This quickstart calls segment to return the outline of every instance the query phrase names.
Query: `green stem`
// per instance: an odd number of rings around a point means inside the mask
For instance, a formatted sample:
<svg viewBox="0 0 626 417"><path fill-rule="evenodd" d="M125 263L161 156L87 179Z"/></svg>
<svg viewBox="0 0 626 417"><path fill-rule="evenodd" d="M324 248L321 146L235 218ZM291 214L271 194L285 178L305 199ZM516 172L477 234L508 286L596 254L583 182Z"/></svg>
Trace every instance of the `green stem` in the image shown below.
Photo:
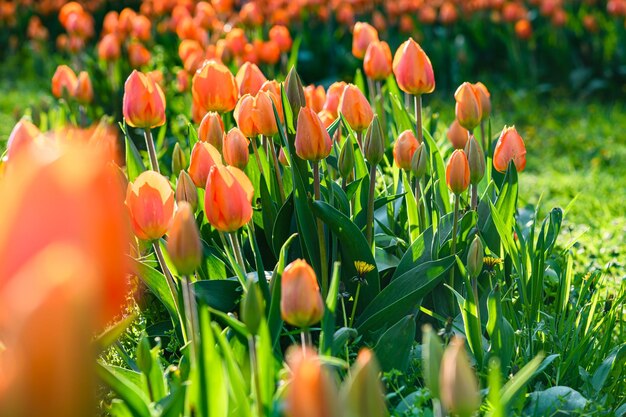
<svg viewBox="0 0 626 417"><path fill-rule="evenodd" d="M490 144L487 143L488 139L485 134L484 123L484 121L481 121L480 124L481 136L481 140L483 148L483 150L487 156L489 156L490 150Z"/></svg>
<svg viewBox="0 0 626 417"><path fill-rule="evenodd" d="M227 242L223 232L219 231L218 233L220 237L224 250L233 270L235 273L245 293L247 286L245 272L245 268L244 270L228 248L230 242L232 247L232 241L229 236L229 242Z"/></svg>
<svg viewBox="0 0 626 417"><path fill-rule="evenodd" d="M356 293L354 299L351 315L350 320L350 327L352 327L354 323L356 312L356 310L360 294L361 285L360 281L357 285L357 288Z"/></svg>
<svg viewBox="0 0 626 417"><path fill-rule="evenodd" d="M370 101L370 105L374 108L376 92L373 80L369 77L365 77L367 78L368 89Z"/></svg>
<svg viewBox="0 0 626 417"><path fill-rule="evenodd" d="M281 202L284 204L286 197L285 193L282 179L280 171L280 166L274 145L270 140L269 146L272 159L279 192L281 198Z"/></svg>
<svg viewBox="0 0 626 417"><path fill-rule="evenodd" d="M150 128L146 128L144 131L144 135L149 156L151 168L154 171L160 173L159 165L154 142L152 134Z"/></svg>
<svg viewBox="0 0 626 417"><path fill-rule="evenodd" d="M256 352L256 344L254 336L249 336L248 341L250 356L250 361L251 363L254 382L254 393L256 398L256 402L258 417L262 417L265 415L261 395L261 387L259 375L259 367Z"/></svg>
<svg viewBox="0 0 626 417"><path fill-rule="evenodd" d="M455 194L454 211L453 229L452 233L451 250L451 254L453 257L456 253L456 241L458 225L459 209L459 200L460 198L458 194ZM454 282L455 278L454 274L455 270L455 266L453 265L450 271L450 275L449 284L452 289L454 289ZM451 293L451 298L452 302L451 307L454 311L454 293Z"/></svg>
<svg viewBox="0 0 626 417"><path fill-rule="evenodd" d="M179 312L179 317L181 329L184 341L188 340L188 336L186 333L186 328L185 323L182 322L181 311L179 303L178 292L174 279L166 263L158 240L153 243L153 248L158 262L162 270L171 293L174 303L177 312Z"/></svg>
<svg viewBox="0 0 626 417"><path fill-rule="evenodd" d="M357 142L361 151L363 151L362 138L362 133L361 131L357 131L356 134Z"/></svg>
<svg viewBox="0 0 626 417"><path fill-rule="evenodd" d="M478 198L478 184L472 184L470 189L471 199L471 209L473 210L477 210Z"/></svg>
<svg viewBox="0 0 626 417"><path fill-rule="evenodd" d="M425 229L425 219L423 207L422 202L421 187L419 178L415 178L415 195L417 207L418 219L419 231L421 235Z"/></svg>
<svg viewBox="0 0 626 417"><path fill-rule="evenodd" d="M317 222L317 228L319 245L321 269L321 280L323 297L325 298L328 292L328 270L326 249L323 222L318 217ZM315 199L321 202L320 174L319 169L319 161L313 161L314 189Z"/></svg>
<svg viewBox="0 0 626 417"><path fill-rule="evenodd" d="M415 95L414 98L415 110L416 128L417 138L419 143L423 143L423 136L422 113L422 99L421 95Z"/></svg>
<svg viewBox="0 0 626 417"><path fill-rule="evenodd" d="M236 232L233 232L228 234L235 254L235 257L239 265L243 271L244 275L246 274L246 270L245 263L243 258L241 249L238 237Z"/></svg>
<svg viewBox="0 0 626 417"><path fill-rule="evenodd" d="M366 231L366 238L370 248L374 252L375 245L373 243L373 233L374 211L374 199L376 180L376 165L372 164L370 168L370 181L369 188L367 212Z"/></svg>
<svg viewBox="0 0 626 417"><path fill-rule="evenodd" d="M187 319L187 337L191 344L191 358L200 359L198 355L199 351L197 347L197 334L199 334L199 329L195 301L190 281L186 276L182 276L181 279L183 299L184 303L185 315Z"/></svg>
<svg viewBox="0 0 626 417"><path fill-rule="evenodd" d="M256 137L251 137L250 140L252 145L253 151L257 165L261 174L261 175L265 176L264 171L259 154L256 142Z"/></svg>

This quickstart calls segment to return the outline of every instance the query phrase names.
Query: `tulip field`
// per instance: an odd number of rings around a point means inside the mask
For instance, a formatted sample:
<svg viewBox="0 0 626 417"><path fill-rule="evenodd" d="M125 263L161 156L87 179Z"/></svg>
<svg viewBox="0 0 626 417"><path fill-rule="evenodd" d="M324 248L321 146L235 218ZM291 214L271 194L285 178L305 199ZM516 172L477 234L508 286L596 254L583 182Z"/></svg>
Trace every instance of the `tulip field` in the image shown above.
<svg viewBox="0 0 626 417"><path fill-rule="evenodd" d="M263 417L626 416L626 167L626 7L626 0L81 0L0 0L0 323L0 417Z"/></svg>

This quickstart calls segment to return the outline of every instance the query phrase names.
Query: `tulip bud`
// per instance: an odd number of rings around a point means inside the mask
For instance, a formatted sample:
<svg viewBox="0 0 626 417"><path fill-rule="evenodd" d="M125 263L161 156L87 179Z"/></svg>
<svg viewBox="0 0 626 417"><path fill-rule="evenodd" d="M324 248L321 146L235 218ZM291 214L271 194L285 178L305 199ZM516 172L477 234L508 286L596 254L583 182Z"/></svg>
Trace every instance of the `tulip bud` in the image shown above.
<svg viewBox="0 0 626 417"><path fill-rule="evenodd" d="M435 81L433 69L430 60L419 44L410 38L398 48L395 54L393 62L393 71L400 89L405 92L410 94L417 95L429 93L433 92L435 88Z"/></svg>
<svg viewBox="0 0 626 417"><path fill-rule="evenodd" d="M248 94L242 96L234 110L234 117L241 132L247 137L255 137L259 135L272 136L278 132L278 129L272 106L271 94L260 90L254 97Z"/></svg>
<svg viewBox="0 0 626 417"><path fill-rule="evenodd" d="M204 188L206 184L207 178L210 171L213 166L222 164L222 158L218 150L207 142L197 142L194 146L191 153L190 163L188 171L191 178L196 186L200 188Z"/></svg>
<svg viewBox="0 0 626 417"><path fill-rule="evenodd" d="M229 165L234 166L240 169L245 169L249 159L249 151L248 147L249 141L240 130L236 128L232 128L225 137L224 140L223 154L225 162Z"/></svg>
<svg viewBox="0 0 626 417"><path fill-rule="evenodd" d="M82 104L86 104L90 103L93 99L93 90L91 81L89 75L86 71L81 71L78 76L76 87L73 93L78 102Z"/></svg>
<svg viewBox="0 0 626 417"><path fill-rule="evenodd" d="M55 97L62 98L73 97L75 91L78 83L78 80L76 75L72 69L66 65L59 65L57 68L52 78L52 92Z"/></svg>
<svg viewBox="0 0 626 417"><path fill-rule="evenodd" d="M177 141L174 146L172 154L172 174L177 175L187 166L187 162L185 154Z"/></svg>
<svg viewBox="0 0 626 417"><path fill-rule="evenodd" d="M482 82L478 82L474 84L475 89L478 94L479 99L481 108L481 121L487 120L491 113L491 105L490 94L488 90Z"/></svg>
<svg viewBox="0 0 626 417"><path fill-rule="evenodd" d="M354 149L350 138L347 138L345 141L340 153L338 164L339 171L343 179L348 180L354 169L355 161Z"/></svg>
<svg viewBox="0 0 626 417"><path fill-rule="evenodd" d="M379 40L377 30L372 26L368 23L364 22L357 22L354 26L353 33L352 54L358 59L363 59L364 56L369 45L373 42Z"/></svg>
<svg viewBox="0 0 626 417"><path fill-rule="evenodd" d="M249 279L247 285L247 290L246 294L241 302L241 317L243 322L247 327L250 332L254 335L256 335L262 319L265 315L265 302L261 291L258 284L251 279Z"/></svg>
<svg viewBox="0 0 626 417"><path fill-rule="evenodd" d="M413 155L411 162L411 170L415 177L419 179L423 177L427 171L428 165L428 153L424 144L420 143Z"/></svg>
<svg viewBox="0 0 626 417"><path fill-rule="evenodd" d="M9 160L22 149L29 146L41 133L38 127L28 120L23 117L14 127L7 142L7 159Z"/></svg>
<svg viewBox="0 0 626 417"><path fill-rule="evenodd" d="M182 275L191 275L200 266L202 255L202 247L199 233L194 216L194 210L189 203L184 201L179 204L170 230L168 234L167 249L171 259L178 272Z"/></svg>
<svg viewBox="0 0 626 417"><path fill-rule="evenodd" d="M349 378L345 381L341 391L341 397L345 410L345 417L384 417L389 416L385 402L384 390L380 378L381 371L376 359L371 350L363 348L359 353L355 363L352 367Z"/></svg>
<svg viewBox="0 0 626 417"><path fill-rule="evenodd" d="M286 95L294 117L299 113L301 108L306 106L306 100L304 92L303 85L295 67L292 67L287 76L284 82L284 86Z"/></svg>
<svg viewBox="0 0 626 417"><path fill-rule="evenodd" d="M289 165L289 161L287 160L284 148L281 147L279 153L278 159L279 161L283 166L288 167Z"/></svg>
<svg viewBox="0 0 626 417"><path fill-rule="evenodd" d="M494 152L493 160L494 168L498 171L504 173L507 169L510 162L513 161L518 172L522 172L525 168L526 164L526 150L523 139L516 130L514 126L510 127L505 126L497 142Z"/></svg>
<svg viewBox="0 0 626 417"><path fill-rule="evenodd" d="M358 87L353 84L348 84L343 91L339 105L339 111L344 117L353 130L357 132L361 132L369 126L373 117L373 111L368 101Z"/></svg>
<svg viewBox="0 0 626 417"><path fill-rule="evenodd" d="M306 328L320 321L324 312L324 304L320 292L315 272L307 262L301 259L298 259L289 264L284 270L282 277L281 288L281 313L283 320L293 326Z"/></svg>
<svg viewBox="0 0 626 417"><path fill-rule="evenodd" d="M411 170L412 159L415 152L419 145L420 144L411 130L404 130L399 136L394 145L393 152L395 162L398 167L407 171Z"/></svg>
<svg viewBox="0 0 626 417"><path fill-rule="evenodd" d="M292 372L291 379L287 388L285 407L286 417L337 417L341 416L335 380L322 365L319 358L314 350L308 348L304 350L299 346L293 346L287 353L287 362Z"/></svg>
<svg viewBox="0 0 626 417"><path fill-rule="evenodd" d="M125 120L130 126L149 129L163 125L166 121L165 114L165 97L159 85L150 77L143 73L134 70L125 82L123 101L123 112Z"/></svg>
<svg viewBox="0 0 626 417"><path fill-rule="evenodd" d="M450 142L455 149L464 149L468 141L469 135L469 131L460 125L456 118L452 123L448 129L446 134Z"/></svg>
<svg viewBox="0 0 626 417"><path fill-rule="evenodd" d="M377 115L375 115L367 130L364 143L364 153L366 158L371 165L378 165L384 156L384 135L383 130Z"/></svg>
<svg viewBox="0 0 626 417"><path fill-rule="evenodd" d="M224 131L224 123L218 112L207 112L201 120L198 130L198 139L201 141L207 142L214 146L218 151L222 151Z"/></svg>
<svg viewBox="0 0 626 417"><path fill-rule="evenodd" d="M242 96L246 94L249 94L253 96L257 94L263 84L267 80L257 65L246 61L240 68L236 76L236 80L239 90L239 95Z"/></svg>
<svg viewBox="0 0 626 417"><path fill-rule="evenodd" d="M465 82L459 86L454 95L456 102L455 112L457 120L461 126L471 131L478 126L482 117L480 102L480 99L474 86L467 82Z"/></svg>
<svg viewBox="0 0 626 417"><path fill-rule="evenodd" d="M331 84L327 91L326 96L326 100L323 107L323 110L327 110L336 118L338 117L339 105L344 90L347 85L345 82L342 81Z"/></svg>
<svg viewBox="0 0 626 417"><path fill-rule="evenodd" d="M206 184L205 203L205 214L209 222L213 227L222 232L234 232L246 224L251 220L253 212L251 203L254 192L253 186L247 176L242 171L235 167L226 167L220 164L217 164L211 168Z"/></svg>
<svg viewBox="0 0 626 417"><path fill-rule="evenodd" d="M197 208L198 200L198 194L197 189L191 178L185 170L181 170L178 177L175 193L175 197L178 204L184 201L189 203L195 213Z"/></svg>
<svg viewBox="0 0 626 417"><path fill-rule="evenodd" d="M315 112L311 109L307 107L303 107L299 110L295 142L296 153L301 159L313 161L318 161L325 158L330 154L332 147L332 142L327 130L323 126L321 121Z"/></svg>
<svg viewBox="0 0 626 417"><path fill-rule="evenodd" d="M226 66L214 60L210 60L205 62L201 68L196 72L192 80L192 93L194 102L205 111L213 111L221 113L227 112L233 110L237 102L239 94L235 78Z"/></svg>
<svg viewBox="0 0 626 417"><path fill-rule="evenodd" d="M442 404L451 414L455 414L461 417L470 417L480 408L480 396L477 378L469 363L465 348L464 338L454 336L444 353L441 364L440 377L440 392Z"/></svg>
<svg viewBox="0 0 626 417"><path fill-rule="evenodd" d="M287 27L280 25L274 25L269 31L269 39L277 43L281 52L287 52L291 49L292 43L291 36Z"/></svg>
<svg viewBox="0 0 626 417"><path fill-rule="evenodd" d="M429 324L423 325L422 360L422 367L425 385L430 390L432 398L440 398L439 385L439 378L441 361L443 354L442 342L433 329Z"/></svg>
<svg viewBox="0 0 626 417"><path fill-rule="evenodd" d="M374 80L384 80L392 73L392 57L389 45L384 41L374 41L369 46L365 54L363 65L365 74L370 78Z"/></svg>
<svg viewBox="0 0 626 417"><path fill-rule="evenodd" d="M131 220L131 224L134 232L137 237L144 240L155 240L161 238L169 229L174 213L174 194L168 180L157 172L151 171L145 171L138 176L135 181L128 184L126 199L125 203L128 209Z"/></svg>
<svg viewBox="0 0 626 417"><path fill-rule="evenodd" d="M324 104L326 100L326 93L325 89L321 86L308 85L304 90L306 105L311 108L318 113L322 111Z"/></svg>
<svg viewBox="0 0 626 417"><path fill-rule="evenodd" d="M470 183L474 185L478 184L484 176L485 170L485 158L484 154L480 145L472 134L465 147L465 153L466 153L470 169Z"/></svg>
<svg viewBox="0 0 626 417"><path fill-rule="evenodd" d="M483 264L484 252L482 241L478 235L476 235L470 246L468 253L467 260L467 268L469 275L473 278L477 278L481 272Z"/></svg>
<svg viewBox="0 0 626 417"><path fill-rule="evenodd" d="M459 195L467 189L470 183L470 175L469 164L465 153L461 150L455 150L449 160L446 170L446 179L448 187L454 194Z"/></svg>

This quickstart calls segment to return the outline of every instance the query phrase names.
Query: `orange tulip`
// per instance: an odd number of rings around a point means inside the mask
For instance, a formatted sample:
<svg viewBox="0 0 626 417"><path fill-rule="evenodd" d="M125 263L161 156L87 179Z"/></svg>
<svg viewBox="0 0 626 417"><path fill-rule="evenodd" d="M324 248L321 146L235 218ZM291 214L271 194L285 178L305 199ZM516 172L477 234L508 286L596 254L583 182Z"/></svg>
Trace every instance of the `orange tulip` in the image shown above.
<svg viewBox="0 0 626 417"><path fill-rule="evenodd" d="M202 255L202 247L199 233L194 216L194 212L190 204L184 201L179 204L174 217L171 228L168 234L167 248L171 259L177 270L180 274L189 275L193 273L201 263Z"/></svg>
<svg viewBox="0 0 626 417"><path fill-rule="evenodd" d="M307 262L302 259L299 259L292 262L285 268L282 276L281 289L281 313L283 320L292 325L298 327L306 328L320 321L324 312L324 306L315 272Z"/></svg>
<svg viewBox="0 0 626 417"><path fill-rule="evenodd" d="M299 346L293 346L287 353L287 362L292 373L290 381L287 387L285 405L286 417L336 417L341 416L338 395L338 388L334 380L322 365L315 351L309 348L303 349Z"/></svg>
<svg viewBox="0 0 626 417"><path fill-rule="evenodd" d="M352 53L355 57L362 60L364 56L368 47L373 41L379 41L377 30L369 24L365 22L358 22L354 25L353 36L352 49Z"/></svg>
<svg viewBox="0 0 626 417"><path fill-rule="evenodd" d="M362 348L359 352L357 358L352 367L348 377L343 384L340 397L346 410L345 415L351 417L382 417L388 415L383 386L380 377L381 370L374 354L369 348Z"/></svg>
<svg viewBox="0 0 626 417"><path fill-rule="evenodd" d="M411 166L413 155L419 146L419 142L411 130L404 130L398 137L398 138L394 144L393 153L395 162L398 167L407 171L411 170Z"/></svg>
<svg viewBox="0 0 626 417"><path fill-rule="evenodd" d="M320 119L314 111L308 107L302 107L298 115L295 142L296 153L301 159L313 161L318 161L327 157L330 153L332 147L332 143L328 132L324 127Z"/></svg>
<svg viewBox="0 0 626 417"><path fill-rule="evenodd" d="M196 72L192 80L192 93L195 103L206 112L211 111L222 113L233 110L237 102L238 96L238 90L235 78L226 66L214 60L210 60L205 62L201 69Z"/></svg>
<svg viewBox="0 0 626 417"><path fill-rule="evenodd" d="M481 401L477 377L470 365L469 360L465 351L465 342L463 338L456 336L451 340L442 357L439 377L440 383L441 401L446 408L448 410L455 415L464 416L473 416L480 407Z"/></svg>
<svg viewBox="0 0 626 417"><path fill-rule="evenodd" d="M433 69L430 60L419 44L411 38L398 47L393 60L393 71L400 89L405 92L410 94L417 95L434 92L435 86L435 81Z"/></svg>
<svg viewBox="0 0 626 417"><path fill-rule="evenodd" d="M493 162L495 170L505 173L510 162L513 161L518 172L522 172L525 168L526 164L526 150L524 142L522 138L516 130L514 126L510 127L505 126L497 142L494 152Z"/></svg>
<svg viewBox="0 0 626 417"><path fill-rule="evenodd" d="M128 59L130 64L132 68L139 68L144 66L149 63L151 58L151 54L149 50L143 45L138 42L134 42L129 45L127 49L128 53Z"/></svg>
<svg viewBox="0 0 626 417"><path fill-rule="evenodd" d="M240 169L245 169L249 159L249 151L248 149L249 141L238 128L232 128L224 138L223 154L225 162L229 165L234 166Z"/></svg>
<svg viewBox="0 0 626 417"><path fill-rule="evenodd" d="M148 129L161 126L165 123L165 97L159 85L150 77L143 73L134 70L125 82L123 102L123 113L126 121L130 126Z"/></svg>
<svg viewBox="0 0 626 417"><path fill-rule="evenodd" d="M121 50L120 42L117 36L113 33L108 33L101 39L97 46L99 58L105 61L114 61L120 58Z"/></svg>
<svg viewBox="0 0 626 417"><path fill-rule="evenodd" d="M338 115L339 104L344 90L347 85L345 82L342 81L331 84L327 91L326 97L326 101L323 107L323 110L329 110L335 118L339 116Z"/></svg>
<svg viewBox="0 0 626 417"><path fill-rule="evenodd" d="M479 98L481 110L481 121L487 120L490 116L492 107L491 106L490 93L486 87L482 82L478 82L474 84L475 91L477 92Z"/></svg>
<svg viewBox="0 0 626 417"><path fill-rule="evenodd" d="M365 74L370 78L374 80L385 80L392 72L392 58L391 51L388 44L384 41L375 41L370 44L365 53L363 65Z"/></svg>
<svg viewBox="0 0 626 417"><path fill-rule="evenodd" d="M335 118L330 111L326 110L323 110L318 113L318 117L319 117L325 129L328 129L331 124L336 120L336 116Z"/></svg>
<svg viewBox="0 0 626 417"><path fill-rule="evenodd" d="M217 150L221 152L223 143L224 129L224 124L220 115L215 112L208 112L203 117L198 129L198 138L200 141L207 142L214 146Z"/></svg>
<svg viewBox="0 0 626 417"><path fill-rule="evenodd" d="M469 187L470 181L470 170L468 160L463 150L458 149L453 152L446 168L446 181L449 188L454 194L458 195L465 191Z"/></svg>
<svg viewBox="0 0 626 417"><path fill-rule="evenodd" d="M287 27L280 25L275 25L270 29L269 34L269 39L277 43L279 48L282 53L287 52L291 50L292 43L292 39L288 30Z"/></svg>
<svg viewBox="0 0 626 417"><path fill-rule="evenodd" d="M528 40L532 35L532 26L529 20L525 18L516 22L514 27L515 31L517 37L523 40Z"/></svg>
<svg viewBox="0 0 626 417"><path fill-rule="evenodd" d="M469 138L469 132L467 129L460 125L457 119L455 119L450 126L447 131L446 135L452 145L456 149L464 149L467 142Z"/></svg>
<svg viewBox="0 0 626 417"><path fill-rule="evenodd" d="M52 92L55 97L62 98L73 97L78 81L77 77L73 70L66 65L59 65L57 68L52 78Z"/></svg>
<svg viewBox="0 0 626 417"><path fill-rule="evenodd" d="M322 86L307 85L304 89L306 105L314 110L314 111L319 113L323 108L324 104L326 100L326 92Z"/></svg>
<svg viewBox="0 0 626 417"><path fill-rule="evenodd" d="M284 117L282 103L282 99L281 86L277 81L273 80L266 80L261 87L260 91L265 91L269 94L275 106L281 122L284 122Z"/></svg>
<svg viewBox="0 0 626 417"><path fill-rule="evenodd" d="M254 97L248 94L244 95L239 101L234 112L234 117L240 130L248 137L255 137L259 135L272 136L278 132L278 129L275 118L272 105L272 100L270 93L259 91Z"/></svg>
<svg viewBox="0 0 626 417"><path fill-rule="evenodd" d="M9 160L23 149L29 146L33 141L37 137L41 134L40 129L27 119L23 118L15 125L7 141L7 159Z"/></svg>
<svg viewBox="0 0 626 417"><path fill-rule="evenodd" d="M77 84L74 93L75 98L82 104L86 104L90 103L93 99L93 90L91 81L89 75L86 71L81 71L78 76Z"/></svg>
<svg viewBox="0 0 626 417"><path fill-rule="evenodd" d="M456 101L456 105L455 109L456 117L460 125L470 131L471 131L478 126L482 117L481 102L480 98L476 89L470 82L465 82L459 86L454 95Z"/></svg>
<svg viewBox="0 0 626 417"><path fill-rule="evenodd" d="M188 172L194 183L198 188L204 188L206 184L209 173L212 167L216 165L222 165L222 161L220 153L214 146L207 142L197 142L194 146L191 153L190 164Z"/></svg>
<svg viewBox="0 0 626 417"><path fill-rule="evenodd" d="M174 193L167 179L155 171L145 171L138 176L134 182L129 183L127 191L125 203L128 209L132 227L135 234L138 238L145 240L155 240L161 238L168 230L173 219L175 198Z"/></svg>
<svg viewBox="0 0 626 417"><path fill-rule="evenodd" d="M342 94L339 106L339 111L344 117L353 130L360 132L367 128L373 119L373 111L368 101L358 87L353 84L348 84Z"/></svg>
<svg viewBox="0 0 626 417"><path fill-rule="evenodd" d="M263 84L267 79L260 70L257 65L246 61L240 68L236 76L236 80L238 87L240 96L248 94L255 96Z"/></svg>
<svg viewBox="0 0 626 417"><path fill-rule="evenodd" d="M205 204L205 214L209 222L213 227L222 232L234 232L246 224L251 220L253 214L252 209L251 202L254 192L253 186L247 176L240 169L233 167L227 167L218 164L213 167L210 172L206 183Z"/></svg>

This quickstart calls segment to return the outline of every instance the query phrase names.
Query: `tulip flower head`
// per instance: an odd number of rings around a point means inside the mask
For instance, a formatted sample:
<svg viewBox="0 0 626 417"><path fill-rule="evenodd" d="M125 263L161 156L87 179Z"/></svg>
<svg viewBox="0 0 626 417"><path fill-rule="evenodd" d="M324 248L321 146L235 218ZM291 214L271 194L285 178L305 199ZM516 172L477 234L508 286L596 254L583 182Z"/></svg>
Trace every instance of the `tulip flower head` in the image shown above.
<svg viewBox="0 0 626 417"><path fill-rule="evenodd" d="M454 95L456 102L455 112L456 114L456 118L461 126L470 131L471 131L478 126L482 118L481 101L477 90L474 85L468 82L464 82L461 86L459 86Z"/></svg>
<svg viewBox="0 0 626 417"><path fill-rule="evenodd" d="M128 210L133 230L136 236L141 239L152 241L160 238L168 231L172 221L174 213L175 200L174 193L168 180L160 174L154 171L145 171L138 176L134 181L128 184L125 204Z"/></svg>
<svg viewBox="0 0 626 417"><path fill-rule="evenodd" d="M93 99L93 90L91 81L89 75L86 71L81 71L78 76L76 87L72 95L77 99L77 101L82 104L86 104L90 103Z"/></svg>
<svg viewBox="0 0 626 417"><path fill-rule="evenodd" d="M202 188L206 185L208 175L212 167L216 165L222 165L222 157L217 149L207 142L197 142L194 146L191 153L190 164L188 171L190 176L197 187Z"/></svg>
<svg viewBox="0 0 626 417"><path fill-rule="evenodd" d="M374 80L385 80L392 72L392 54L389 45L384 41L373 41L368 47L364 57L363 65L365 74L370 78Z"/></svg>
<svg viewBox="0 0 626 417"><path fill-rule="evenodd" d="M399 168L407 171L411 170L412 160L413 156L419 145L419 142L411 130L404 130L399 136L394 145L393 152L395 163Z"/></svg>
<svg viewBox="0 0 626 417"><path fill-rule="evenodd" d="M195 270L200 264L202 256L202 249L199 232L195 220L194 211L189 203L184 201L179 204L173 219L172 225L168 234L167 249L171 259L177 270L180 274L187 275L193 274Z"/></svg>
<svg viewBox="0 0 626 417"><path fill-rule="evenodd" d="M467 129L460 125L456 118L449 127L446 133L446 135L452 145L456 149L464 149L468 141L469 137L469 132Z"/></svg>
<svg viewBox="0 0 626 417"><path fill-rule="evenodd" d="M284 270L282 277L281 288L281 315L286 322L297 327L306 328L320 321L323 315L324 310L324 306L315 272L307 262L301 259L298 259L289 264Z"/></svg>
<svg viewBox="0 0 626 417"><path fill-rule="evenodd" d="M499 172L505 173L510 162L513 161L518 172L522 172L525 168L526 164L526 150L524 142L522 138L516 130L514 126L508 127L505 126L497 142L494 152L493 161L495 169Z"/></svg>
<svg viewBox="0 0 626 417"><path fill-rule="evenodd" d="M446 168L446 181L449 188L454 194L458 195L465 191L469 187L470 181L470 170L468 160L464 151L456 149L453 153Z"/></svg>
<svg viewBox="0 0 626 417"><path fill-rule="evenodd" d="M381 370L373 352L367 348L363 348L359 353L348 378L344 384L341 391L341 397L346 408L345 417L388 417L387 407L385 403L384 389L380 379Z"/></svg>
<svg viewBox="0 0 626 417"><path fill-rule="evenodd" d="M224 138L223 154L225 162L229 165L234 166L240 169L245 169L249 159L249 148L248 150L249 141L241 131L237 128L232 128Z"/></svg>
<svg viewBox="0 0 626 417"><path fill-rule="evenodd" d="M78 83L78 80L76 75L72 69L66 65L59 65L57 68L52 78L52 92L55 97L60 98L64 98L73 97Z"/></svg>
<svg viewBox="0 0 626 417"><path fill-rule="evenodd" d="M125 82L123 102L123 111L124 117L128 125L140 128L149 129L163 125L166 121L165 114L165 97L161 88L151 77L146 74L134 70Z"/></svg>
<svg viewBox="0 0 626 417"><path fill-rule="evenodd" d="M324 104L326 100L326 92L322 86L307 85L304 90L306 105L311 108L318 113L323 109Z"/></svg>
<svg viewBox="0 0 626 417"><path fill-rule="evenodd" d="M483 177L485 172L485 156L480 145L472 134L465 147L464 151L467 157L470 169L470 183L475 185L479 183Z"/></svg>
<svg viewBox="0 0 626 417"><path fill-rule="evenodd" d="M485 85L481 81L474 84L475 89L478 94L481 108L481 121L484 121L488 119L491 113L492 106L491 105L490 93Z"/></svg>
<svg viewBox="0 0 626 417"><path fill-rule="evenodd" d="M371 106L359 88L353 84L348 84L343 91L339 104L339 111L344 117L353 130L357 132L361 132L369 126L374 116Z"/></svg>
<svg viewBox="0 0 626 417"><path fill-rule="evenodd" d="M26 148L33 142L33 140L41 134L40 129L27 119L23 118L15 125L8 139L7 146L7 159L10 160L13 156L20 152L21 149Z"/></svg>
<svg viewBox="0 0 626 417"><path fill-rule="evenodd" d="M249 94L253 96L257 94L263 84L267 79L260 70L257 65L246 61L240 68L236 76L236 80L238 87L240 96L247 94Z"/></svg>
<svg viewBox="0 0 626 417"><path fill-rule="evenodd" d="M378 34L376 29L368 23L364 22L358 22L354 25L353 34L352 53L355 57L362 60L364 56L369 45L374 41L379 41Z"/></svg>
<svg viewBox="0 0 626 417"><path fill-rule="evenodd" d="M175 193L175 197L178 204L184 201L185 202L189 203L193 211L195 212L198 202L198 192L196 187L188 173L185 171L180 171L177 181Z"/></svg>
<svg viewBox="0 0 626 417"><path fill-rule="evenodd" d="M247 137L255 137L259 135L272 136L278 132L278 128L274 114L273 107L273 102L270 93L260 91L254 96L247 94L242 96L234 110L234 117L241 132Z"/></svg>
<svg viewBox="0 0 626 417"><path fill-rule="evenodd" d="M192 80L192 93L194 101L198 106L206 112L213 111L220 113L227 112L233 110L237 102L239 92L235 78L226 66L214 60L210 60L205 62L201 68L196 72Z"/></svg>
<svg viewBox="0 0 626 417"><path fill-rule="evenodd" d="M224 123L218 112L207 112L201 120L198 130L198 139L201 141L208 142L221 152L222 149L222 145L224 133Z"/></svg>
<svg viewBox="0 0 626 417"><path fill-rule="evenodd" d="M205 203L205 214L210 224L216 229L222 232L233 232L242 227L250 221L253 213L251 203L254 192L253 186L245 173L237 168L230 166L216 165L211 168L206 182Z"/></svg>
<svg viewBox="0 0 626 417"><path fill-rule="evenodd" d="M332 142L328 133L317 114L310 107L302 107L298 115L297 128L295 142L296 154L302 159L312 161L318 161L327 157L330 153L332 146Z"/></svg>
<svg viewBox="0 0 626 417"><path fill-rule="evenodd" d="M439 378L441 401L445 408L452 414L462 417L470 417L480 408L480 396L477 378L470 365L465 349L465 339L454 336L444 353L442 359Z"/></svg>
<svg viewBox="0 0 626 417"><path fill-rule="evenodd" d="M419 44L411 38L398 47L393 60L393 71L400 89L405 92L410 94L417 95L431 93L435 90L435 83L434 72L430 60Z"/></svg>
<svg viewBox="0 0 626 417"><path fill-rule="evenodd" d="M342 95L344 90L347 85L345 82L341 81L340 82L336 82L330 85L327 91L326 96L326 100L323 107L323 110L329 110L335 118L338 117L339 105Z"/></svg>

